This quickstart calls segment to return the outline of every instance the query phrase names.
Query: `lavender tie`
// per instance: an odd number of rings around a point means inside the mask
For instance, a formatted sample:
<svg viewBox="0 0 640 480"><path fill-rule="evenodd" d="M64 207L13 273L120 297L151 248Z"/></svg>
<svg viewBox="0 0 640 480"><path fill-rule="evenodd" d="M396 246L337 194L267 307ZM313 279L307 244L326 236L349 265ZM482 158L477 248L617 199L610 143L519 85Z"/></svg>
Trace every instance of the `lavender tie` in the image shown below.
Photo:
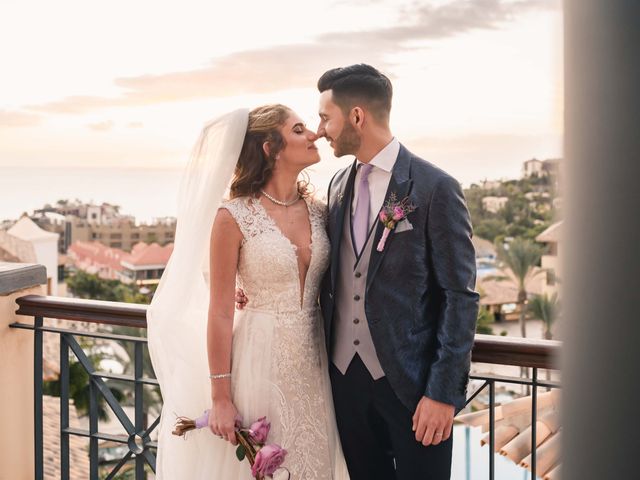
<svg viewBox="0 0 640 480"><path fill-rule="evenodd" d="M369 229L370 205L370 198L368 177L373 166L368 164L363 164L359 167L361 171L356 207L352 220L352 222L355 248L357 252L361 252L366 240Z"/></svg>

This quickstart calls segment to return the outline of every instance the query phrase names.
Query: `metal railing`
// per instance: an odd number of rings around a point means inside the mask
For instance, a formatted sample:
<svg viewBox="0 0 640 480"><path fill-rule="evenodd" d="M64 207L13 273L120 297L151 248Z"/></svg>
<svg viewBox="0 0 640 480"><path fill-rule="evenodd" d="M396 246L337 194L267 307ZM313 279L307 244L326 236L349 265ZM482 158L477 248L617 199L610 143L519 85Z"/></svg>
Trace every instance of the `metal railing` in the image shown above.
<svg viewBox="0 0 640 480"><path fill-rule="evenodd" d="M145 479L145 464L155 471L155 451L157 444L149 437L159 423L159 417L149 426L145 426L145 411L143 401L143 385L159 385L156 379L143 376L143 349L148 340L144 337L98 332L80 331L43 325L43 317L79 321L114 326L122 326L146 329L146 306L120 303L29 295L16 299L19 306L16 314L34 316L34 324L12 323L11 328L29 329L34 331L34 403L35 479L42 479L44 474L43 417L43 333L50 333L60 335L60 466L62 480L68 480L70 472L69 463L70 454L69 443L70 435L89 438L89 466L91 479L99 479L99 441L109 441L129 448L104 479L113 479L127 462L133 459L135 463L135 479ZM78 341L78 337L134 343L134 371L133 375L115 374L96 370L94 364ZM71 351L89 377L89 429L71 428L69 420L69 363ZM132 422L105 381L109 379L134 384L134 421ZM100 398L104 399L126 432L126 436L100 432L98 427L99 419L98 408Z"/></svg>
<svg viewBox="0 0 640 480"><path fill-rule="evenodd" d="M481 392L488 388L489 392L489 480L495 480L495 419L496 397L496 384L524 385L531 389L531 463L530 467L531 477L535 479L537 474L537 445L538 391L540 387L549 389L560 388L560 384L550 381L540 381L538 377L540 369L552 370L557 368L555 362L561 343L552 341L526 340L511 338L489 336L491 339L485 339L486 335L477 335L472 356L472 361L479 362L524 367L531 370L531 378L521 378L508 376L490 375L470 375L471 379L485 382L467 398L466 406L470 404ZM495 358L489 352L475 352L482 343L481 351L492 346L497 349Z"/></svg>
<svg viewBox="0 0 640 480"><path fill-rule="evenodd" d="M60 460L63 479L69 479L69 436L75 435L89 438L90 479L98 479L98 440L106 440L128 446L128 451L105 478L112 479L129 460L135 459L135 479L143 479L145 463L155 472L155 455L156 443L150 440L150 435L159 423L159 417L146 429L143 421L144 410L142 389L144 385L158 385L157 380L143 376L142 357L147 338L98 332L88 332L43 326L43 318L71 320L114 326L123 326L146 329L146 305L30 295L17 298L18 307L17 314L34 317L34 324L12 323L10 327L34 330L34 363L35 479L43 479L43 421L42 417L43 367L43 336L45 332L60 335L60 427L61 443ZM559 388L557 383L540 381L538 377L539 369L554 369L556 357L560 348L560 342L524 339L477 334L472 354L472 362L526 367L531 369L531 379L493 375L471 375L472 379L482 380L483 384L469 396L467 405L485 389L489 390L490 436L489 455L490 480L495 479L495 431L496 383L527 385L532 389L531 458L532 479L536 474L536 433L538 387ZM135 345L134 375L120 375L97 371L75 337L84 337L131 342ZM69 349L90 376L89 431L69 427ZM135 421L131 422L107 385L105 378L134 383ZM127 432L127 437L98 432L98 394L103 397Z"/></svg>

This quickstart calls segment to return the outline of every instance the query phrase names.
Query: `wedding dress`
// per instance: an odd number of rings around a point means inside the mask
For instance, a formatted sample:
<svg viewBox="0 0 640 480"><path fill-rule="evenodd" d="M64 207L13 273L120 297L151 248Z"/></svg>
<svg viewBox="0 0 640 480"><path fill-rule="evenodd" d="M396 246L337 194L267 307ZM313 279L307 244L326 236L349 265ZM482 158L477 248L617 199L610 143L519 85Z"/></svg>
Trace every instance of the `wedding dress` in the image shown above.
<svg viewBox="0 0 640 480"><path fill-rule="evenodd" d="M212 434L208 428L190 432L183 438L171 434L178 415L195 418L211 407L211 390L208 367L206 341L209 298L209 241L213 221L219 208L226 208L235 219L244 237L239 254L237 281L250 300L245 310L235 312L232 342L232 398L246 426L265 415L272 424L267 443L277 443L288 451L284 465L290 472L290 480L349 480L335 424L322 322L317 302L321 278L327 266L330 246L325 231L325 206L312 199L307 199L312 241L310 265L302 289L295 247L281 232L258 201L246 198L223 201L242 147L248 120L248 109L240 109L215 118L202 129L182 178L178 200L178 217L174 250L147 311L148 347L163 398L163 407L157 433L156 479L162 480L248 480L252 478L248 462L236 459L235 447ZM288 478L282 469L273 478Z"/></svg>
<svg viewBox="0 0 640 480"><path fill-rule="evenodd" d="M325 228L325 206L314 199L306 199L311 229L311 258L303 287L301 286L296 248L281 232L259 201L244 197L223 203L238 225L244 237L238 263L238 286L243 289L249 301L244 310L235 312L232 354L232 399L246 423L266 415L271 424L268 442L278 444L288 451L284 466L289 470L292 480L348 479L335 424L322 322L317 301L321 280L329 262L330 247ZM251 479L246 465L237 465L233 447L221 440L217 452L220 463L215 469L222 479Z"/></svg>

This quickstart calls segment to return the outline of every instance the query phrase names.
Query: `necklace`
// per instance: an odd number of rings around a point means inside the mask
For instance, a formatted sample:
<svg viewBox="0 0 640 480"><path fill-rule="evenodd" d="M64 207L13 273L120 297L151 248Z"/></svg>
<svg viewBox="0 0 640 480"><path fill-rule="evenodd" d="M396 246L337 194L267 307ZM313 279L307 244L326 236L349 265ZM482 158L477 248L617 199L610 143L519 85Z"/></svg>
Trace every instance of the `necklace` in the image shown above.
<svg viewBox="0 0 640 480"><path fill-rule="evenodd" d="M263 195L272 202L276 204L281 206L288 207L292 205L298 201L301 198L299 194L295 199L288 202L278 200L267 193L263 190L260 190Z"/></svg>

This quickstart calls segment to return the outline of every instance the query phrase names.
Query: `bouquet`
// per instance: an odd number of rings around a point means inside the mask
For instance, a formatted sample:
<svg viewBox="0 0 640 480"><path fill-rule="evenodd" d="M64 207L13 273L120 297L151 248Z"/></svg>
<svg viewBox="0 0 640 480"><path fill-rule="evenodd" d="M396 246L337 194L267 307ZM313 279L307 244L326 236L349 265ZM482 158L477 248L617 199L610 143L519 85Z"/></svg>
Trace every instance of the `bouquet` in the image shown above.
<svg viewBox="0 0 640 480"><path fill-rule="evenodd" d="M276 444L266 444L271 425L264 416L251 424L249 428L243 428L238 421L236 425L236 438L238 442L236 453L237 460L242 461L246 458L250 463L252 475L258 480L272 477L278 469L287 469L281 466L287 453L285 449ZM208 427L210 410L206 410L203 415L194 420L186 417L178 417L173 434L179 436L186 436L186 433L192 430Z"/></svg>

